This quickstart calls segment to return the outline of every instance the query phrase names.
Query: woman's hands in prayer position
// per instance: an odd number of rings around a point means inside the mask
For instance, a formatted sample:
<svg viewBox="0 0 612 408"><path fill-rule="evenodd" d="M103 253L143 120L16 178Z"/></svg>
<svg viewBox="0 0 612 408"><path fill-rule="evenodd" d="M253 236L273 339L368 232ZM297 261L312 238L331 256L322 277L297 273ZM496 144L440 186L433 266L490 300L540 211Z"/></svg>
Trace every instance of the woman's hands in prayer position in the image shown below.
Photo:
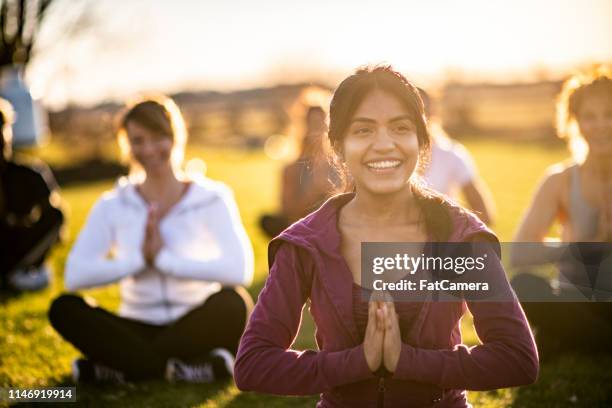
<svg viewBox="0 0 612 408"><path fill-rule="evenodd" d="M159 228L160 217L157 205L155 204L151 204L148 211L147 220L145 228L145 237L142 249L145 260L148 266L153 265L157 255L163 246L163 240L162 240Z"/></svg>
<svg viewBox="0 0 612 408"><path fill-rule="evenodd" d="M396 313L393 300L385 297L386 301L376 300L369 301L368 320L364 341L364 352L367 363L372 372L377 371L383 363L387 371L394 372L398 363L402 345L398 317Z"/></svg>

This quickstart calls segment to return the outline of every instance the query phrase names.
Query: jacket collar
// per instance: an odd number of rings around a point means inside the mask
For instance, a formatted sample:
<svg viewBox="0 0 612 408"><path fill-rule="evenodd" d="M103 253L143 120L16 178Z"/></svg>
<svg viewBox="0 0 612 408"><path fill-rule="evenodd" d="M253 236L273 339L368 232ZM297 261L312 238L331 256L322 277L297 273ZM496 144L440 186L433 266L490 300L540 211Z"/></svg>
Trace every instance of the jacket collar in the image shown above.
<svg viewBox="0 0 612 408"><path fill-rule="evenodd" d="M205 177L200 177L190 180L191 184L188 190L182 198L176 203L168 214L180 212L191 208L208 205L220 197L227 188L222 183L214 181ZM126 177L122 177L116 182L115 190L122 201L126 204L142 209L147 209L147 203L139 193L136 188L136 182Z"/></svg>

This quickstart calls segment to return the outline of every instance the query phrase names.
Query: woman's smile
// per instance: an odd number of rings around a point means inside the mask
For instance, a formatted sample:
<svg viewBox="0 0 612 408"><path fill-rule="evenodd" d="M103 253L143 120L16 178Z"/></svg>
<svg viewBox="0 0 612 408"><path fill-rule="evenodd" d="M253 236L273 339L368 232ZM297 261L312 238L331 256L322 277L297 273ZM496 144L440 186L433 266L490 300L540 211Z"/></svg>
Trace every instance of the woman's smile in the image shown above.
<svg viewBox="0 0 612 408"><path fill-rule="evenodd" d="M395 159L380 159L378 160L372 160L365 163L369 170L375 174L384 175L396 173L400 168L404 162L403 160Z"/></svg>

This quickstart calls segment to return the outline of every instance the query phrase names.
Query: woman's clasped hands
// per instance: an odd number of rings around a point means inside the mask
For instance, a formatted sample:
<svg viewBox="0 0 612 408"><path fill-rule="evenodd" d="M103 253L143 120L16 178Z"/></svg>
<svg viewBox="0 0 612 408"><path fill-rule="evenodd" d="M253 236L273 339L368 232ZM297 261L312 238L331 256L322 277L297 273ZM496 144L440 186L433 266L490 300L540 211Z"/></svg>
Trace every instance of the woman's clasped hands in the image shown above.
<svg viewBox="0 0 612 408"><path fill-rule="evenodd" d="M385 297L384 300L375 300L374 298L380 298L378 294L374 293L371 298L369 303L368 318L363 345L365 357L368 365L371 371L376 372L383 365L386 370L392 373L395 372L399 360L402 344L398 316L395 310L394 303L390 296Z"/></svg>
<svg viewBox="0 0 612 408"><path fill-rule="evenodd" d="M150 266L154 264L157 255L163 246L163 242L159 228L160 217L157 204L153 203L149 207L145 229L145 236L142 248L143 255L148 266Z"/></svg>

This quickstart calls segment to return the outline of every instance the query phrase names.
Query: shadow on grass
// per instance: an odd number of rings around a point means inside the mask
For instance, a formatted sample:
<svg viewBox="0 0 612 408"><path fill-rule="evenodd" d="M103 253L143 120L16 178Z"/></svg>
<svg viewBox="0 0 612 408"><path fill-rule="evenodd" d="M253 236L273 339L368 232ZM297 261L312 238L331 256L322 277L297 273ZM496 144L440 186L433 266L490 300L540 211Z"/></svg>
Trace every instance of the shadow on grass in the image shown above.
<svg viewBox="0 0 612 408"><path fill-rule="evenodd" d="M225 407L232 408L261 407L261 408L276 407L306 407L311 408L315 406L319 398L318 396L296 397L285 397L263 394L247 392L241 392L234 397Z"/></svg>
<svg viewBox="0 0 612 408"><path fill-rule="evenodd" d="M216 399L222 399L228 388L235 388L232 382L223 382L211 384L173 384L163 381L146 381L148 382L129 383L122 385L101 384L97 385L78 384L76 387L77 403L53 404L57 406L110 407L182 407L205 406L217 406ZM61 381L53 386L68 387L75 387L74 383L70 377L63 377ZM41 406L33 404L21 404L18 406Z"/></svg>
<svg viewBox="0 0 612 408"><path fill-rule="evenodd" d="M519 388L514 399L512 406L529 408L544 407L612 407L612 359L612 355L607 354L598 356L570 355L565 355L548 362L542 366L538 381L533 385Z"/></svg>
<svg viewBox="0 0 612 408"><path fill-rule="evenodd" d="M239 391L232 381L221 382L212 384L171 384L164 381L147 381L149 382L128 383L124 385L87 385L81 384L77 385L77 403L55 404L55 406L110 407L214 407L220 406L236 408L257 407L313 407L318 400L318 396L294 397L287 397ZM66 376L52 386L71 387L75 386L70 377ZM40 404L28 403L17 406L40 406Z"/></svg>
<svg viewBox="0 0 612 408"><path fill-rule="evenodd" d="M5 305L12 301L16 301L20 299L25 293L26 292L15 291L2 288L1 290L0 288L0 305Z"/></svg>

